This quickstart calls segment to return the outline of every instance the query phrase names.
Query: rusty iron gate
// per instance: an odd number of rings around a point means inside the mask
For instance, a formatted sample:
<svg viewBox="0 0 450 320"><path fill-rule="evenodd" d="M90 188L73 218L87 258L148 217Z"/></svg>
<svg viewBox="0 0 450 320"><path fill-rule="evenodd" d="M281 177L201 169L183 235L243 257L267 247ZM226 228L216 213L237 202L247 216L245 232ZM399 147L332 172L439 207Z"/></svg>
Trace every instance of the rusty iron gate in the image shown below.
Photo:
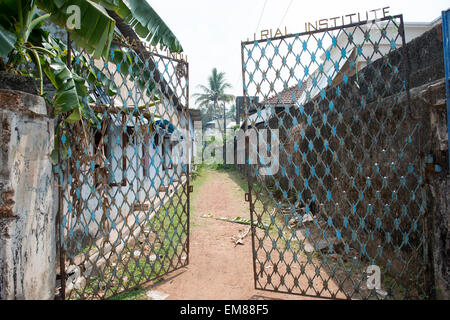
<svg viewBox="0 0 450 320"><path fill-rule="evenodd" d="M189 260L189 220L190 166L191 160L190 143L191 139L188 108L188 64L178 56L164 56L140 45L121 39L113 42L107 59L96 60L83 51L72 46L69 65L82 76L81 82L90 88L81 111L90 121L69 121L60 125L57 133L59 146L59 163L56 168L59 179L59 264L57 272L61 282L61 292L64 299L104 299L111 298L187 265Z"/></svg>
<svg viewBox="0 0 450 320"><path fill-rule="evenodd" d="M426 213L427 201L424 189L424 160L420 154L422 120L415 118L410 109L408 77L408 62L404 31L403 18L399 15L378 20L242 43L243 80L245 100L246 164L241 167L248 177L249 192L245 197L250 204L255 289L317 297L341 299L420 299L430 296Z"/></svg>

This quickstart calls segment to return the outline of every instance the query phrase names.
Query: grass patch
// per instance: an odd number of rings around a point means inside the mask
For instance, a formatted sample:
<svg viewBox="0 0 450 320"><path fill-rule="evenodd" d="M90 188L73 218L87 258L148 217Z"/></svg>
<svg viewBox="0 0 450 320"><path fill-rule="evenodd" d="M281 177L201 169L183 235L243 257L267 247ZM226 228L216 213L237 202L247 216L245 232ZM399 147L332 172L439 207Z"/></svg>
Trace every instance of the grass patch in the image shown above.
<svg viewBox="0 0 450 320"><path fill-rule="evenodd" d="M142 285L154 280L167 273L187 265L187 232L188 228L187 213L187 197L186 190L180 187L160 209L151 220L144 225L135 239L131 234L126 240L127 246L120 252L112 252L111 256L88 277L84 286L77 290L73 290L69 299L87 299L92 300L110 298L117 300L124 300L149 299L145 296L146 291ZM90 252L99 252L101 248L92 247ZM129 291L129 288L137 287Z"/></svg>
<svg viewBox="0 0 450 320"><path fill-rule="evenodd" d="M194 213L196 208L195 207L194 203L196 200L201 194L200 190L203 185L207 182L208 178L208 168L207 168L203 165L198 165L197 167L195 179L191 179L190 183L193 187L193 193L190 194L190 223L191 227L195 227L198 226L198 222L196 218ZM191 231L192 233L192 228Z"/></svg>
<svg viewBox="0 0 450 320"><path fill-rule="evenodd" d="M148 290L141 287L139 287L132 290L123 293L109 299L110 300L152 300L146 295Z"/></svg>

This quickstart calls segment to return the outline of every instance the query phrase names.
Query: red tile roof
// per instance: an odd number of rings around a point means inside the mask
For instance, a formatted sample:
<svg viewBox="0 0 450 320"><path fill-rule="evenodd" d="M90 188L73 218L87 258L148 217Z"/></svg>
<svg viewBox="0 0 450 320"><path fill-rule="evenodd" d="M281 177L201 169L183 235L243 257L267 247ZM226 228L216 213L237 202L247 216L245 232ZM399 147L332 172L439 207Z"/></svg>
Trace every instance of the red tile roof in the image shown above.
<svg viewBox="0 0 450 320"><path fill-rule="evenodd" d="M291 105L296 103L301 96L304 91L304 86L300 87L299 89L297 84L281 92L276 94L270 98L269 98L262 103L264 105L277 105L281 104L286 105Z"/></svg>

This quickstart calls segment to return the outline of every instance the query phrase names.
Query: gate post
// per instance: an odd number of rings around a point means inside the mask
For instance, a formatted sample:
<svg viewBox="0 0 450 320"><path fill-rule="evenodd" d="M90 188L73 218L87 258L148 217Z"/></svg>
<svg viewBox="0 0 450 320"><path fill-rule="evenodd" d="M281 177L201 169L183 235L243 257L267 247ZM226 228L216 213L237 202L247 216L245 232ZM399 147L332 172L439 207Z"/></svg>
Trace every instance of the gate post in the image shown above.
<svg viewBox="0 0 450 320"><path fill-rule="evenodd" d="M437 197L438 207L435 213L436 217L435 228L435 235L434 258L434 267L436 291L436 297L439 299L450 299L450 293L449 264L449 258L448 254L450 245L449 225L450 219L450 9L442 12L442 35L444 56L445 78L446 104L448 143L449 146L447 155L448 159L448 173L447 177L437 181Z"/></svg>
<svg viewBox="0 0 450 320"><path fill-rule="evenodd" d="M38 96L18 91L0 89L0 230L0 299L18 300L27 299L39 300L54 299L55 291L55 212L54 208L52 164L49 156L53 148L54 126L53 120L48 117L44 99Z"/></svg>
<svg viewBox="0 0 450 320"><path fill-rule="evenodd" d="M443 38L444 54L445 76L445 85L447 101L447 128L448 132L449 158L448 156L449 171L450 173L450 10L442 11L442 22Z"/></svg>

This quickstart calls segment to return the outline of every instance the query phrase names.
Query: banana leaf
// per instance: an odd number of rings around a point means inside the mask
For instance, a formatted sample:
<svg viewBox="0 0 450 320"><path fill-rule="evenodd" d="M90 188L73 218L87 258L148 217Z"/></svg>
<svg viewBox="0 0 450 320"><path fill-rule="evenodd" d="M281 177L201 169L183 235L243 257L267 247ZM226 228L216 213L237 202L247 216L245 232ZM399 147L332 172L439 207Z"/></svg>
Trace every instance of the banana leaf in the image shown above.
<svg viewBox="0 0 450 320"><path fill-rule="evenodd" d="M88 86L85 79L77 75L67 68L66 64L62 61L60 57L44 57L42 65L42 69L53 85L56 89L55 97L53 103L55 107L55 114L71 113L65 120L67 122L74 122L79 121L82 117L96 125L98 124L98 120L93 110L84 101L88 93Z"/></svg>
<svg viewBox="0 0 450 320"><path fill-rule="evenodd" d="M68 1L56 0L36 0L39 8L51 14L50 20L63 27L67 28L67 22L70 16L67 10L69 6L74 5L79 6L81 15L80 20L80 29L74 29L70 31L72 39L81 47L85 48L96 59L102 56L107 57L109 52L110 45L114 35L115 21L111 18L94 4L87 0L72 0Z"/></svg>
<svg viewBox="0 0 450 320"><path fill-rule="evenodd" d="M11 52L15 45L17 39L15 35L11 32L5 29L0 25L0 57L8 55Z"/></svg>
<svg viewBox="0 0 450 320"><path fill-rule="evenodd" d="M150 5L148 4L146 0L92 0L110 10L114 11L128 24L133 28L140 37L151 43L151 45L155 46L159 44L162 47L167 47L172 52L183 52L183 49L178 39L166 24Z"/></svg>

